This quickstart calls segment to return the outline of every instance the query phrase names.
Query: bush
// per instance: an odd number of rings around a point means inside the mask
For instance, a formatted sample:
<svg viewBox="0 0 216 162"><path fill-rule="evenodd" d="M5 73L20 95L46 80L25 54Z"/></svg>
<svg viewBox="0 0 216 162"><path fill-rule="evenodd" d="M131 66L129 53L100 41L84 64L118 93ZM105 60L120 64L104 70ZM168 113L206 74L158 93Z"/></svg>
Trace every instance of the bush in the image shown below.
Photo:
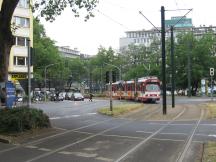
<svg viewBox="0 0 216 162"><path fill-rule="evenodd" d="M22 132L24 131L33 129L38 128L50 127L51 126L50 124L49 117L45 114L44 114L42 110L34 109L35 108L19 107L21 108L8 109L4 109L0 110L0 133L9 133Z"/></svg>

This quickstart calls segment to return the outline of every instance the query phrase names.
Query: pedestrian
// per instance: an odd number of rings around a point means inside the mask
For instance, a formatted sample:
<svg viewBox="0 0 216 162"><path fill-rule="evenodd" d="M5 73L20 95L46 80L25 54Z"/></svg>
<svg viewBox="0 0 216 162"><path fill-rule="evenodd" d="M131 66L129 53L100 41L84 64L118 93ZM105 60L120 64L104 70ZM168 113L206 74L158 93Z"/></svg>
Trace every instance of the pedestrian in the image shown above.
<svg viewBox="0 0 216 162"><path fill-rule="evenodd" d="M91 92L89 95L89 101L93 102L92 101L93 95Z"/></svg>

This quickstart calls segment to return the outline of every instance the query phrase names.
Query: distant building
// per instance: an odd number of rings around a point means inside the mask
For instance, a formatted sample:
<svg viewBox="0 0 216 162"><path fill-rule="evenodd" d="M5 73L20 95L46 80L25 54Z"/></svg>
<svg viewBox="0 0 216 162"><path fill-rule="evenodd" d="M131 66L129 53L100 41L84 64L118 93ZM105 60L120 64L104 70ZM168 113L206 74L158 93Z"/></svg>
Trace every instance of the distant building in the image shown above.
<svg viewBox="0 0 216 162"><path fill-rule="evenodd" d="M156 29L144 30L128 31L124 32L126 33L126 37L124 37L120 38L119 43L120 51L127 49L129 44L139 45L143 45L147 47L149 47L154 40L160 40L161 38L161 31L160 33L161 28L158 28L158 30ZM171 20L166 20L166 37L169 38L170 36L170 31L167 29L169 29L171 25L175 25L174 32L174 37L180 33L182 33L193 32L197 37L201 36L206 33L210 31L214 32L216 35L216 26L211 26L207 27L203 26L197 27L193 27L192 23L192 19L187 19L189 18L183 17L180 21L180 17L172 17ZM179 21L179 22L177 25L176 23Z"/></svg>
<svg viewBox="0 0 216 162"><path fill-rule="evenodd" d="M58 47L59 53L60 51L60 56L66 58L80 58L80 50L79 52L76 48L74 49L70 49L70 47L68 46L60 46L62 47Z"/></svg>
<svg viewBox="0 0 216 162"><path fill-rule="evenodd" d="M66 58L75 58L86 59L90 57L90 55L81 53L77 48L72 49L71 50L69 46L59 46L58 49L60 53L60 56Z"/></svg>

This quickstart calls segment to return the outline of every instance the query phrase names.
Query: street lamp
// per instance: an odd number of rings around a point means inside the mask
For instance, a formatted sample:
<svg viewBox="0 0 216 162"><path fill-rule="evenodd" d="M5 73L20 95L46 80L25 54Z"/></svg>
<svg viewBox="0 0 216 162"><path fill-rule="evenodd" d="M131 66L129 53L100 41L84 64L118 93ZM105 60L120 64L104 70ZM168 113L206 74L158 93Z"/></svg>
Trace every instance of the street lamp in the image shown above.
<svg viewBox="0 0 216 162"><path fill-rule="evenodd" d="M61 63L53 63L55 64L50 64L46 66L45 67L44 73L46 74L44 74L45 78L44 80L45 84L45 103L46 101L46 76L47 68L54 65L59 64Z"/></svg>

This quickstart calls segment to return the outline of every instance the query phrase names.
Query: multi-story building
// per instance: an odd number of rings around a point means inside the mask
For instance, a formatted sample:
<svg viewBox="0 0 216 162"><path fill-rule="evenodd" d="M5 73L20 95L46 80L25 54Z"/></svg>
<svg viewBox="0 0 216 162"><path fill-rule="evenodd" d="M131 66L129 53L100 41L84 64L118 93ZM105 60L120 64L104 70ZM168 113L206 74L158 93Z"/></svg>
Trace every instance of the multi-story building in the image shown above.
<svg viewBox="0 0 216 162"><path fill-rule="evenodd" d="M157 29L144 30L130 31L126 31L126 37L120 38L120 51L127 49L128 45L132 44L139 45L143 45L147 47L155 40L160 40L161 38L160 28ZM215 33L216 35L216 26L211 26L207 27L203 26L197 27L193 27L192 23L192 19L188 19L185 17L182 18L182 19L179 17L174 17L170 19L172 20L167 20L165 21L166 31L166 37L169 38L170 36L170 29L169 31L170 26L171 26L175 25L174 36L174 37L180 33L186 32L186 33L191 31L192 32L197 36L201 36L209 31L211 31ZM175 23L179 22L178 23L178 24Z"/></svg>
<svg viewBox="0 0 216 162"><path fill-rule="evenodd" d="M132 44L137 45L143 45L147 47L155 40L160 40L161 38L161 34L158 30L154 29L150 29L152 30L144 30L130 31L126 31L126 37L122 38L120 38L120 51L127 49L128 45ZM216 35L216 26L211 26L207 27L205 26L201 26L199 27L195 27L179 28L175 28L174 33L174 37L180 33L194 32L193 33L194 35L198 37L201 36L206 33L212 31L210 32L214 32ZM166 34L166 38L169 38L170 36L170 31L167 30ZM161 29L159 28L158 28L159 30Z"/></svg>
<svg viewBox="0 0 216 162"><path fill-rule="evenodd" d="M74 58L87 59L91 56L90 55L81 53L78 49L74 48L75 49L70 49L70 47L68 46L60 46L62 47L58 47L59 52L61 57L68 58Z"/></svg>
<svg viewBox="0 0 216 162"><path fill-rule="evenodd" d="M26 79L27 77L28 70L27 66L28 50L29 42L31 47L33 46L33 15L31 10L30 7L29 1L32 2L29 0L20 0L14 12L12 20L13 27L15 27L15 31L14 29L13 34L15 37L15 44L12 48L10 54L9 66L8 71L8 80L11 80L18 84L20 79ZM33 73L33 67L31 67L31 73ZM2 4L2 0L0 0L0 4Z"/></svg>

